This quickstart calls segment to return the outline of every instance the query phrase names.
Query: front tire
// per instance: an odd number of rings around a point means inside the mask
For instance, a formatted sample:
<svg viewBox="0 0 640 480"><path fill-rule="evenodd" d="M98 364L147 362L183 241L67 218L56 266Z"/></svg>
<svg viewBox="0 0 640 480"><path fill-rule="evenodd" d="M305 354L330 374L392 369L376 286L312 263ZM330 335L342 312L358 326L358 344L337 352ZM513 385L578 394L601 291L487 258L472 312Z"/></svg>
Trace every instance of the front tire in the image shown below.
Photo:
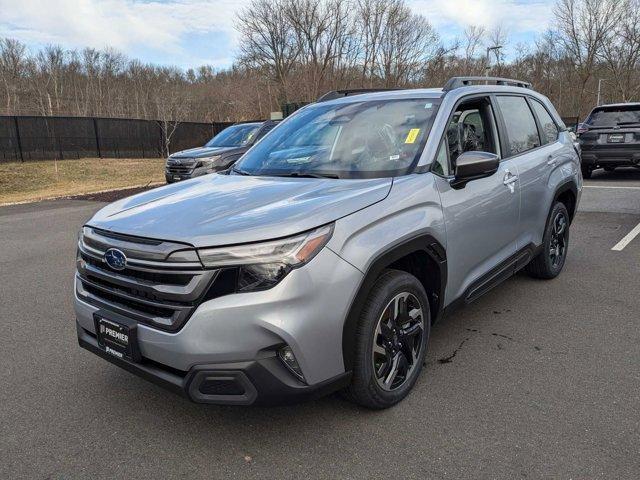
<svg viewBox="0 0 640 480"><path fill-rule="evenodd" d="M372 409L384 409L394 405L406 397L413 387L422 369L429 337L431 323L428 298L423 286L414 276L402 271L386 270L378 279L369 293L361 314L356 332L355 353L352 382L344 393L349 400Z"/></svg>
<svg viewBox="0 0 640 480"><path fill-rule="evenodd" d="M553 206L548 218L543 239L542 251L527 265L526 270L532 277L543 279L552 279L559 275L565 263L568 249L570 220L566 206L562 203L556 202Z"/></svg>
<svg viewBox="0 0 640 480"><path fill-rule="evenodd" d="M581 169L582 175L584 179L590 179L592 175L593 170L589 167L582 166Z"/></svg>

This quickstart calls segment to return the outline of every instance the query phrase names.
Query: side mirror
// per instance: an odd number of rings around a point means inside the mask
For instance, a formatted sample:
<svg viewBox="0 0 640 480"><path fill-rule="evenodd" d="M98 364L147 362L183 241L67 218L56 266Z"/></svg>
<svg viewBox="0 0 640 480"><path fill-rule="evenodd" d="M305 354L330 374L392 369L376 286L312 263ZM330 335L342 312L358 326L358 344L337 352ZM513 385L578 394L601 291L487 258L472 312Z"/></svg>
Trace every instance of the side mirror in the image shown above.
<svg viewBox="0 0 640 480"><path fill-rule="evenodd" d="M462 188L470 181L491 176L498 170L500 161L497 154L480 151L470 151L464 153L459 156L456 162L455 175L451 183L452 187L457 189Z"/></svg>
<svg viewBox="0 0 640 480"><path fill-rule="evenodd" d="M589 125L586 123L578 123L576 129L576 134L578 137L589 130Z"/></svg>
<svg viewBox="0 0 640 480"><path fill-rule="evenodd" d="M574 131L569 131L569 134L573 142L575 142L577 141L577 137L576 133L572 132Z"/></svg>

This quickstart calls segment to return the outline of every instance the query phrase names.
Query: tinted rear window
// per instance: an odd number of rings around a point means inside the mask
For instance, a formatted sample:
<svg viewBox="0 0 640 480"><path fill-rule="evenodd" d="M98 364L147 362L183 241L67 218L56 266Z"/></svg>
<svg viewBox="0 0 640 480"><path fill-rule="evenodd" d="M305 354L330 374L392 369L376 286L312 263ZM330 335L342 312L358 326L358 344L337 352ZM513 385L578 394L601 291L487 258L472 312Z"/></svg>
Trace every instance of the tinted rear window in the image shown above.
<svg viewBox="0 0 640 480"><path fill-rule="evenodd" d="M631 107L622 107L601 109L597 109L593 111L585 123L593 127L605 127L630 124L629 125L640 123L640 106L635 106Z"/></svg>

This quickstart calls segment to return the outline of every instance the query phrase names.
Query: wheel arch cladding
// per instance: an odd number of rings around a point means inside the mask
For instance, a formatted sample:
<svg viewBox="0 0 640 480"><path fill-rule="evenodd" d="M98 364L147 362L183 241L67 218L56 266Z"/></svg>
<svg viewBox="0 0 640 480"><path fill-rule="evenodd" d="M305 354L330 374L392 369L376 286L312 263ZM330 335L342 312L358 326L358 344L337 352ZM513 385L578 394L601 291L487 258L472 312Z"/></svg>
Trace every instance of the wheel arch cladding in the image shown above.
<svg viewBox="0 0 640 480"><path fill-rule="evenodd" d="M576 212L577 202L577 186L573 180L568 180L560 185L556 190L553 203L560 202L564 204L569 214L570 222L572 222Z"/></svg>
<svg viewBox="0 0 640 480"><path fill-rule="evenodd" d="M350 371L353 365L355 349L355 338L358 321L368 294L376 281L383 271L390 268L407 272L417 277L424 287L429 298L431 319L432 323L440 317L443 309L442 303L447 279L447 269L446 252L443 246L431 235L425 234L413 238L382 253L373 261L367 270L347 315L343 329L342 346L345 370Z"/></svg>

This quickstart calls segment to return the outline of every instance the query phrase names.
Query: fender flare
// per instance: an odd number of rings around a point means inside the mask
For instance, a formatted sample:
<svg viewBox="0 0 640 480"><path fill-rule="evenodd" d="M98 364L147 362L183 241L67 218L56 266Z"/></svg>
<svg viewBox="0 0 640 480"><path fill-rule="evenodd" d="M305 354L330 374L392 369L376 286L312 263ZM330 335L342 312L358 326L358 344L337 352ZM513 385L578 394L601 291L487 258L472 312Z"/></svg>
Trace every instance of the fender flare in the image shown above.
<svg viewBox="0 0 640 480"><path fill-rule="evenodd" d="M443 309L442 303L447 281L447 269L446 250L434 237L428 234L420 234L393 246L379 254L370 264L352 301L343 326L342 349L345 371L350 371L353 367L355 352L355 341L358 321L368 293L384 269L396 261L414 252L425 252L439 267L440 284L438 294L440 301L436 318L431 318L432 323L441 316Z"/></svg>
<svg viewBox="0 0 640 480"><path fill-rule="evenodd" d="M558 200L561 195L568 191L572 193L575 199L575 203L573 206L573 211L569 211L570 217L570 222L572 222L575 216L577 210L578 194L578 190L577 185L574 179L569 178L559 184L556 188L551 206L549 208L549 213L552 207Z"/></svg>

